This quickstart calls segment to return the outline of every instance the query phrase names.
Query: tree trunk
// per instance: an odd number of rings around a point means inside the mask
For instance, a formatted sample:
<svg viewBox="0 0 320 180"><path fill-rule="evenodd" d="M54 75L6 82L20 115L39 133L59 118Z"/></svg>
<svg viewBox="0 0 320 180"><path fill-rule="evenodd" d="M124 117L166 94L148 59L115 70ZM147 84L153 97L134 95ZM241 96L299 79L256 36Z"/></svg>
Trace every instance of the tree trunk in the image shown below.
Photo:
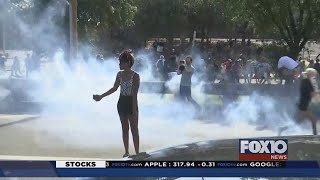
<svg viewBox="0 0 320 180"><path fill-rule="evenodd" d="M304 48L306 43L308 42L308 38L304 38L302 42L289 44L287 42L289 49L289 55L294 59L298 59L299 54L303 48Z"/></svg>
<svg viewBox="0 0 320 180"><path fill-rule="evenodd" d="M296 45L297 46L289 46L289 56L295 60L298 59L299 53L301 52L302 48L300 48L300 47Z"/></svg>

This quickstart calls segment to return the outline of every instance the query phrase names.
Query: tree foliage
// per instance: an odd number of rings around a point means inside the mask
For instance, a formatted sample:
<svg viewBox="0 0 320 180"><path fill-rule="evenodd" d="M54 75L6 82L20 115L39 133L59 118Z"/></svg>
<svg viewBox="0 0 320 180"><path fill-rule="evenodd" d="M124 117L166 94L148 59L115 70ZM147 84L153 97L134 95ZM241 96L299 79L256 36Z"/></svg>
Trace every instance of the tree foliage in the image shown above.
<svg viewBox="0 0 320 180"><path fill-rule="evenodd" d="M79 37L81 41L90 42L102 48L109 42L121 42L125 43L144 41L149 38L156 37L164 37L171 41L174 37L180 37L184 38L192 37L193 31L197 31L197 37L206 38L214 37L223 38L241 38L244 40L247 38L270 38L284 41L289 49L292 56L296 57L308 40L320 37L319 29L320 25L320 0L255 0L96 0L92 1L84 0L78 0L78 15ZM10 0L10 9L14 9L23 21L35 24L40 21L45 15L46 10L54 3L66 4L66 0ZM59 22L62 27L68 28L68 24Z"/></svg>
<svg viewBox="0 0 320 180"><path fill-rule="evenodd" d="M302 48L303 48L308 40L312 39L319 30L320 20L320 1L316 0L298 0L294 1L290 0L280 0L282 1L274 0L230 0L229 3L234 3L231 13L235 20L245 19L249 21L259 33L266 34L273 34L280 39L283 39L286 43L290 50L290 56L297 57ZM237 5L239 8L235 9Z"/></svg>

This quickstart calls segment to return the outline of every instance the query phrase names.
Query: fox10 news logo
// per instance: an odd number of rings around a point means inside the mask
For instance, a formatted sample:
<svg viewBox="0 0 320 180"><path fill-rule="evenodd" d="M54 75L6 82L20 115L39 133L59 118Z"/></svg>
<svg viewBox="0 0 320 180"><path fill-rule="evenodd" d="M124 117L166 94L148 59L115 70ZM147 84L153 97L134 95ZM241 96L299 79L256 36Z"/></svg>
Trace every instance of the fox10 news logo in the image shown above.
<svg viewBox="0 0 320 180"><path fill-rule="evenodd" d="M240 145L239 150L240 151L239 158L241 160L278 160L276 161L283 160L288 160L288 140L286 139L240 139L239 144Z"/></svg>

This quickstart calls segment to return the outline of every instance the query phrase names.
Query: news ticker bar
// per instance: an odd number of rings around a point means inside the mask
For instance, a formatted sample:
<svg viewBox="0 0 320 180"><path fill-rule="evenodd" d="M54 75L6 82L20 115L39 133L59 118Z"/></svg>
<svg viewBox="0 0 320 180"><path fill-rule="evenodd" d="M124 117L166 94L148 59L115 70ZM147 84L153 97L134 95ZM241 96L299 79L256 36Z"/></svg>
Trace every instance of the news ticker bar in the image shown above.
<svg viewBox="0 0 320 180"><path fill-rule="evenodd" d="M121 178L128 177L320 177L319 161L0 161L0 177L123 177ZM172 165L175 163L180 167L158 167L165 162ZM132 164L143 163L144 167L138 168L137 167L131 168L127 163ZM74 165L79 164L78 167L65 167L67 162ZM271 167L271 163L268 162L278 163L280 167ZM245 166L240 166L233 163L245 163ZM193 167L193 163L195 168L189 168L185 166ZM154 167L149 167L152 162ZM250 168L242 168L246 166Z"/></svg>
<svg viewBox="0 0 320 180"><path fill-rule="evenodd" d="M311 168L320 168L318 161L298 161L294 162L284 161L56 161L55 164L56 168L304 168L302 167Z"/></svg>

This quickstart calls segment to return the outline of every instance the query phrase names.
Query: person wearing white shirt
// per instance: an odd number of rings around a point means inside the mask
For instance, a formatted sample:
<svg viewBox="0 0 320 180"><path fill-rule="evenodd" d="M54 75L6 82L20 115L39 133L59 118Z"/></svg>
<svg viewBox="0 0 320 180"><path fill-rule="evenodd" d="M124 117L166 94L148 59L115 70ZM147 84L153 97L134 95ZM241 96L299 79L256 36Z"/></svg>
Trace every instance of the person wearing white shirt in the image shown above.
<svg viewBox="0 0 320 180"><path fill-rule="evenodd" d="M189 55L186 59L186 65L180 65L179 69L177 70L177 74L179 75L183 75L181 76L180 87L180 95L183 100L187 100L189 102L194 105L195 108L199 111L201 111L201 108L199 104L192 98L191 93L191 79L194 72L194 68L192 65L192 59Z"/></svg>
<svg viewBox="0 0 320 180"><path fill-rule="evenodd" d="M280 58L278 62L278 66L279 74L281 78L285 79L285 84L292 84L294 79L297 78L300 73L299 67L299 63L298 63L293 59L287 56L284 56ZM281 82L282 84L282 79Z"/></svg>

